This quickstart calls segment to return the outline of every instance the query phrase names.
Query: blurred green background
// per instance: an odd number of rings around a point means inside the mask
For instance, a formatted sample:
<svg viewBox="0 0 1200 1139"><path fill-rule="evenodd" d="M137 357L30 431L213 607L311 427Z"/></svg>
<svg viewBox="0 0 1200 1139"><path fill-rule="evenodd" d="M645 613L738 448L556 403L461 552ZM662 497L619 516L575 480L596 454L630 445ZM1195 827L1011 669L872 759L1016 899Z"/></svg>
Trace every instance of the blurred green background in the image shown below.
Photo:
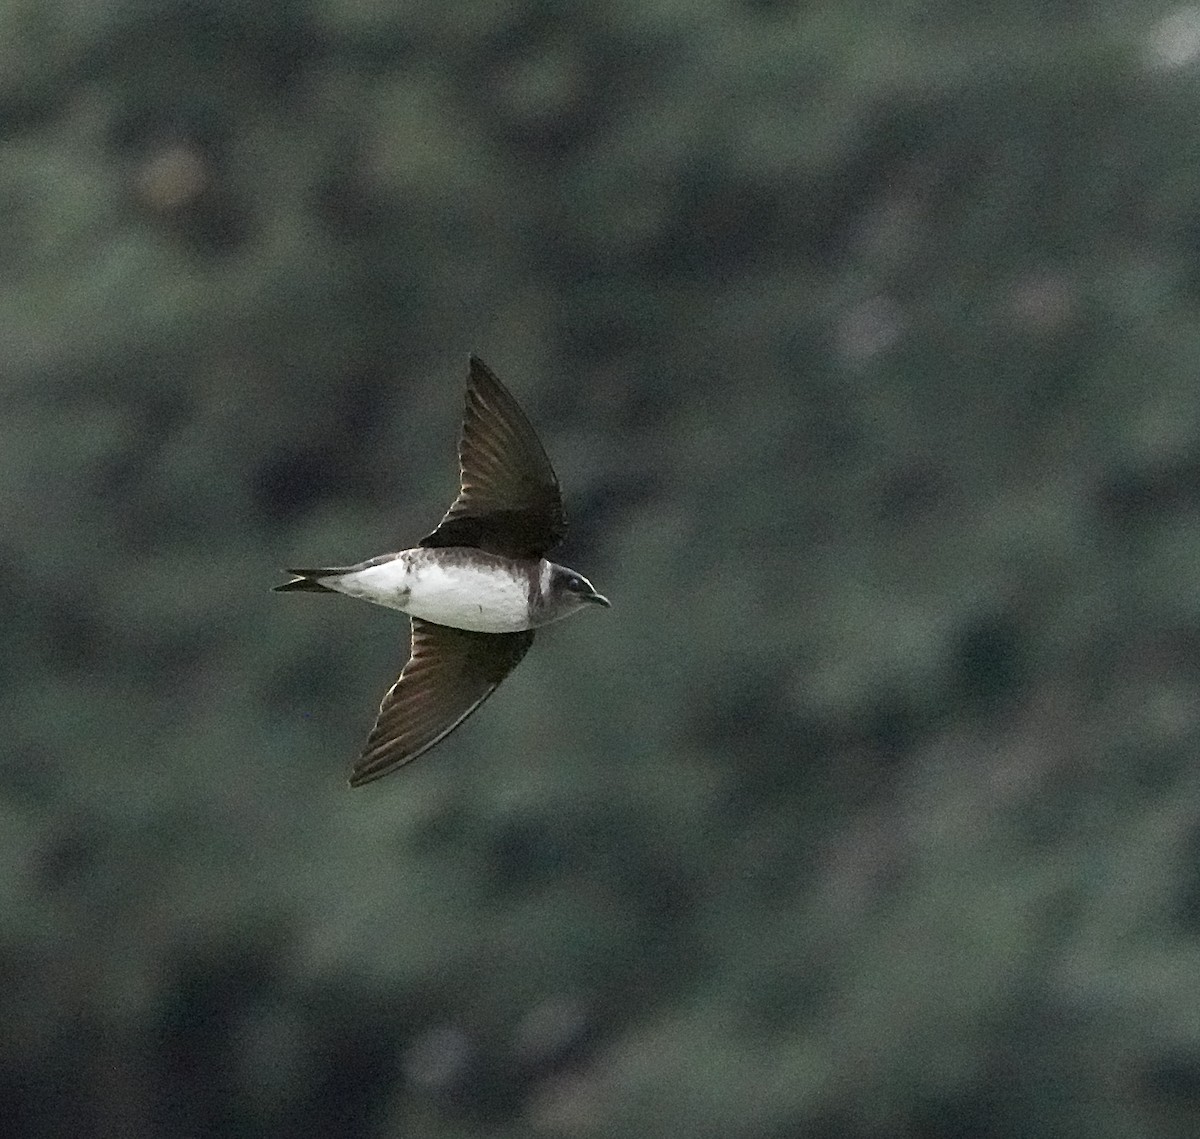
<svg viewBox="0 0 1200 1139"><path fill-rule="evenodd" d="M1200 1120L1200 8L1159 3L547 0L1 0L0 5L0 714L0 1119L12 1137L700 1137L706 1139L1197 1136ZM480 352L522 400L559 469L573 529L560 559L586 573L615 606L548 630L494 701L427 759L357 793L344 780L408 647L404 618L340 598L271 596L281 565L351 561L411 543L434 525L455 491L454 451L469 350Z"/></svg>

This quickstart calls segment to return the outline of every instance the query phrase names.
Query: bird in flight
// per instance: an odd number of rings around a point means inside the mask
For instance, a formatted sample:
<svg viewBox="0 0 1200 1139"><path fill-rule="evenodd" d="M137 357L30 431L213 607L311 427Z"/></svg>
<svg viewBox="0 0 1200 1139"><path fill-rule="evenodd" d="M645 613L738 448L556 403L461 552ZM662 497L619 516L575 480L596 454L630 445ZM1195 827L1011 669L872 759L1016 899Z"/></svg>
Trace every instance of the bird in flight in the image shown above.
<svg viewBox="0 0 1200 1139"><path fill-rule="evenodd" d="M396 682L384 696L373 728L349 779L351 787L368 783L419 757L446 737L483 703L526 654L537 627L557 621L593 604L611 605L581 574L547 560L545 555L563 539L567 525L558 480L540 441L512 395L480 358L470 357L465 413L459 443L460 491L436 529L412 548L345 567L288 570L294 577L275 590L340 593L407 613L411 619L410 655Z"/></svg>

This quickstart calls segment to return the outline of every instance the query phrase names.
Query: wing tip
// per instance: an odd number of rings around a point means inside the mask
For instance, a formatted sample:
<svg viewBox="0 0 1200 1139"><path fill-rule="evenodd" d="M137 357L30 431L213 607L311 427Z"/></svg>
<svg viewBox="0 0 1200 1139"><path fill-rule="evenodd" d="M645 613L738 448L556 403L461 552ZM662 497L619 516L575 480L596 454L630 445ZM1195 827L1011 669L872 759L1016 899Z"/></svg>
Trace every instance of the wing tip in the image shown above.
<svg viewBox="0 0 1200 1139"><path fill-rule="evenodd" d="M394 758L380 757L373 760L361 760L354 765L347 780L348 788L357 789L386 776L420 756L430 748L426 747L409 754Z"/></svg>
<svg viewBox="0 0 1200 1139"><path fill-rule="evenodd" d="M381 778L403 765L416 755L388 754L387 743L372 744L369 739L368 744L352 767L347 781L350 788L357 788Z"/></svg>
<svg viewBox="0 0 1200 1139"><path fill-rule="evenodd" d="M477 385L481 382L498 388L502 391L507 393L507 389L503 385L496 374L484 360L476 353L472 352L468 357L469 371L469 388Z"/></svg>

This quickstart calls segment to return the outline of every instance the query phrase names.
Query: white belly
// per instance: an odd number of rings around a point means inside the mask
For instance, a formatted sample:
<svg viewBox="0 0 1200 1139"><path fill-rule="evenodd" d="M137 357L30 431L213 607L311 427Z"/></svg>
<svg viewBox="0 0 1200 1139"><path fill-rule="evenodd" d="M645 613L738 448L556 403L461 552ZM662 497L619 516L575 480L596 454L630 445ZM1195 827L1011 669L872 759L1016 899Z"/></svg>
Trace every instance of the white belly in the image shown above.
<svg viewBox="0 0 1200 1139"><path fill-rule="evenodd" d="M528 586L504 572L458 565L444 567L429 563L415 567L410 574L410 594L405 610L412 615L440 624L476 631L494 633L518 631L529 627Z"/></svg>
<svg viewBox="0 0 1200 1139"><path fill-rule="evenodd" d="M323 579L323 583L340 592L398 610L431 622L468 630L492 633L511 632L529 628L528 584L512 576L506 564L498 559L494 564L471 564L451 559L440 561L435 551L418 550L405 552L394 560L333 579Z"/></svg>

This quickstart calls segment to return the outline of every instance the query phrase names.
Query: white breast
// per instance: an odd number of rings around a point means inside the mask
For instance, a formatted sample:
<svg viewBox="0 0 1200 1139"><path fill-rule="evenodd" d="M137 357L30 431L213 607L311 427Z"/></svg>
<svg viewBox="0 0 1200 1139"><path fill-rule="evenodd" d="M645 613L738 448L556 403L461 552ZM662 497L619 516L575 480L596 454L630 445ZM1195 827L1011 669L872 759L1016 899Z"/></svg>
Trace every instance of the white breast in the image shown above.
<svg viewBox="0 0 1200 1139"><path fill-rule="evenodd" d="M514 577L509 562L478 553L477 560L465 560L431 550L414 549L382 563L320 581L331 589L436 623L469 630L492 633L511 632L529 628L528 584L523 577Z"/></svg>
<svg viewBox="0 0 1200 1139"><path fill-rule="evenodd" d="M435 561L422 559L410 569L408 580L409 597L403 608L411 615L440 624L476 631L493 633L510 632L529 628L528 586L505 568L454 563L442 565Z"/></svg>

